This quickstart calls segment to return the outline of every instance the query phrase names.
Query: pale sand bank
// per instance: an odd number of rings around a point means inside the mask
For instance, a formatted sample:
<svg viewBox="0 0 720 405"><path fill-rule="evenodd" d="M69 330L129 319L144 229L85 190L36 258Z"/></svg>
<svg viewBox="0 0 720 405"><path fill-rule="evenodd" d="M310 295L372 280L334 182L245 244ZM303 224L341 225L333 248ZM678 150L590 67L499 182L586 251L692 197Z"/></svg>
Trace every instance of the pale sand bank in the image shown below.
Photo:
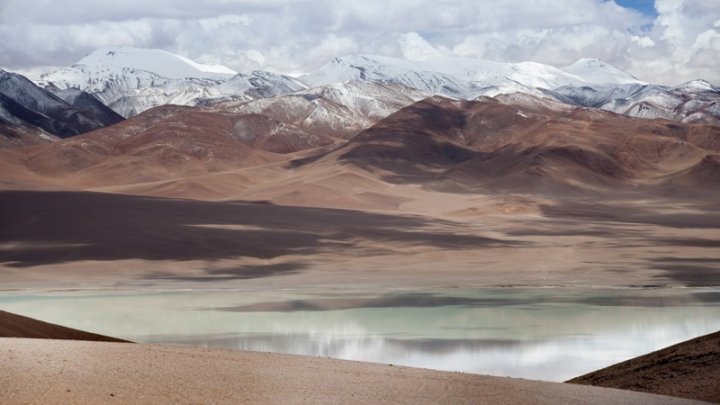
<svg viewBox="0 0 720 405"><path fill-rule="evenodd" d="M320 358L264 353L180 347L115 343L3 338L0 342L0 388L0 404L37 403L362 403L543 404L680 404L699 403L683 399L604 388L447 372Z"/></svg>

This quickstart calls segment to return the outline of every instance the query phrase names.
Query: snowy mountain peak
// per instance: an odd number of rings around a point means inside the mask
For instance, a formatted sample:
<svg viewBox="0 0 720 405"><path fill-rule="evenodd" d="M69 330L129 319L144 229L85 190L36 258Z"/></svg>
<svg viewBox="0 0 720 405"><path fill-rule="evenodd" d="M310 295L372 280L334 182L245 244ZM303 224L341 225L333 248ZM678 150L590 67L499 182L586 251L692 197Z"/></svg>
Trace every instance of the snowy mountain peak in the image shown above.
<svg viewBox="0 0 720 405"><path fill-rule="evenodd" d="M598 68L602 68L613 67L597 58L582 58L567 67L572 68L591 68L589 69Z"/></svg>
<svg viewBox="0 0 720 405"><path fill-rule="evenodd" d="M100 48L89 54L77 62L76 65L84 65L95 71L101 71L116 72L125 68L147 71L167 78L178 79L189 77L215 79L226 78L236 74L233 70L221 65L206 65L195 62L187 58L160 49L146 49L127 47Z"/></svg>
<svg viewBox="0 0 720 405"><path fill-rule="evenodd" d="M646 84L629 74L618 69L613 66L595 58L583 58L571 65L562 68L563 71L578 76L590 83L597 84Z"/></svg>
<svg viewBox="0 0 720 405"><path fill-rule="evenodd" d="M41 76L40 84L50 89L59 90L74 88L89 92L123 116L130 116L153 106L167 103L184 104L193 99L212 96L210 88L235 75L234 71L223 66L203 65L163 50L115 47L98 49L83 58L74 65Z"/></svg>
<svg viewBox="0 0 720 405"><path fill-rule="evenodd" d="M314 73L301 77L300 80L312 86L321 86L355 80L365 82L398 84L432 94L442 94L447 96L463 98L471 98L481 89L459 71L453 72L451 68L452 63L444 62L412 62L401 59L383 56L359 54L340 57L322 66Z"/></svg>
<svg viewBox="0 0 720 405"><path fill-rule="evenodd" d="M538 89L554 89L564 86L584 86L602 83L642 83L631 76L599 61L588 60L570 67L570 71L535 62L505 63L473 58L449 56L421 61L412 61L384 56L359 54L340 57L321 67L316 72L299 78L313 86L356 80L379 83L394 83L417 89L430 94L438 94L451 97L471 99L481 95L492 96L509 93L520 92L539 95L544 94Z"/></svg>
<svg viewBox="0 0 720 405"><path fill-rule="evenodd" d="M2 71L0 74L0 94L6 95L22 105L31 109L54 108L59 108L65 104L61 99L49 92L37 86L31 81L22 75L14 73Z"/></svg>
<svg viewBox="0 0 720 405"><path fill-rule="evenodd" d="M255 98L273 97L306 89L305 85L294 78L265 71L254 71L249 74L238 74L230 78L221 84L217 85L216 88L222 95L237 95L244 94L250 97Z"/></svg>
<svg viewBox="0 0 720 405"><path fill-rule="evenodd" d="M712 86L710 82L701 79L697 79L680 85L675 87L674 86L674 90L680 91L695 92L704 92L709 91L716 92L720 91L720 90Z"/></svg>
<svg viewBox="0 0 720 405"><path fill-rule="evenodd" d="M15 127L32 128L62 137L72 136L115 123L123 119L90 95L82 92L72 95L68 94L69 102L45 89L39 87L34 83L22 75L8 72L0 72L0 121Z"/></svg>

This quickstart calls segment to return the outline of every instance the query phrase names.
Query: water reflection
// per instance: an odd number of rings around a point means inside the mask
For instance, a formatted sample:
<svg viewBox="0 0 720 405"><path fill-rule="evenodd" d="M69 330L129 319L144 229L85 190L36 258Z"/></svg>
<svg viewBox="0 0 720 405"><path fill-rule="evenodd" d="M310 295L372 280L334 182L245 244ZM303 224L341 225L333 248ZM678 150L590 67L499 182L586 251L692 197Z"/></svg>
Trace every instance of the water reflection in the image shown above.
<svg viewBox="0 0 720 405"><path fill-rule="evenodd" d="M289 353L538 379L561 381L684 340L720 329L720 291L710 289L640 290L516 289L396 291L378 294L363 292L280 292L196 291L143 294L57 294L31 295L7 294L0 297L0 308L49 321L141 342L187 344L202 346Z"/></svg>

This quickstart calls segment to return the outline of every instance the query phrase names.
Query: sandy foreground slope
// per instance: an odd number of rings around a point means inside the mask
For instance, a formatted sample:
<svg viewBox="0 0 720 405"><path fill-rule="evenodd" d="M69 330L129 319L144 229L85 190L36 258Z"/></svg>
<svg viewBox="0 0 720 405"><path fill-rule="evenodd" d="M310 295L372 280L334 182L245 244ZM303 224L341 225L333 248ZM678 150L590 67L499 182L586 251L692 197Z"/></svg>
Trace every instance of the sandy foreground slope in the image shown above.
<svg viewBox="0 0 720 405"><path fill-rule="evenodd" d="M0 402L5 404L28 403L313 403L406 403L539 404L669 404L698 403L689 400L604 388L435 371L366 363L278 354L117 343L3 338L0 342L0 355L3 365L0 369Z"/></svg>

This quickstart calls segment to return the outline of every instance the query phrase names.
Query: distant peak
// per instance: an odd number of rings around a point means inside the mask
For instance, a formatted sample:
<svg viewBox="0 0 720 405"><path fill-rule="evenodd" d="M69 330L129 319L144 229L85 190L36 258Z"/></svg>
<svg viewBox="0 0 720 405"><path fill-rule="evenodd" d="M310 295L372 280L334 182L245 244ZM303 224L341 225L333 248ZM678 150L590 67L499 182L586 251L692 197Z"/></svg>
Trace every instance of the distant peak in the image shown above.
<svg viewBox="0 0 720 405"><path fill-rule="evenodd" d="M696 79L680 85L674 88L679 90L700 91L718 91L718 89L714 87L711 83L705 80L701 79Z"/></svg>
<svg viewBox="0 0 720 405"><path fill-rule="evenodd" d="M164 50L128 47L104 47L91 52L75 64L87 66L92 69L121 70L128 68L136 70L142 70L158 74L165 77L174 78L196 77L201 78L226 78L236 74L234 70L221 65L208 65L199 63L187 58Z"/></svg>
<svg viewBox="0 0 720 405"><path fill-rule="evenodd" d="M580 67L595 68L614 67L611 65L602 61L602 60L595 58L582 58L567 67Z"/></svg>
<svg viewBox="0 0 720 405"><path fill-rule="evenodd" d="M350 54L345 56L336 57L333 62L342 64L363 62L362 63L372 62L375 63L386 61L406 61L403 59L379 55L365 54Z"/></svg>
<svg viewBox="0 0 720 405"><path fill-rule="evenodd" d="M616 84L644 84L644 82L625 72L597 58L583 58L568 66L561 68L564 71L578 76L584 79L590 83L603 84L609 83Z"/></svg>

